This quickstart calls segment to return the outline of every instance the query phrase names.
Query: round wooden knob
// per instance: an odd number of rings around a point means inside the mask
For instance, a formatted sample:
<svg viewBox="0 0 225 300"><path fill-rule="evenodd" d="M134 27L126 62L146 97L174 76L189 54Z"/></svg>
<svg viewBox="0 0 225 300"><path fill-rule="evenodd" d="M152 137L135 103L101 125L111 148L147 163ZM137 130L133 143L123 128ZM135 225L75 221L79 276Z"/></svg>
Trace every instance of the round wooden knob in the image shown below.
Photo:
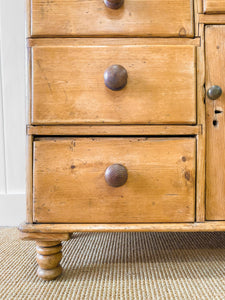
<svg viewBox="0 0 225 300"><path fill-rule="evenodd" d="M122 89L126 86L127 82L128 75L126 70L123 66L119 65L113 65L106 69L106 70L104 73L104 81L106 86L110 89L114 91L117 91Z"/></svg>
<svg viewBox="0 0 225 300"><path fill-rule="evenodd" d="M207 95L209 99L214 100L218 99L222 94L222 90L220 86L215 85L211 87L210 87L207 92Z"/></svg>
<svg viewBox="0 0 225 300"><path fill-rule="evenodd" d="M113 9L117 9L121 7L123 5L124 1L125 0L104 0L105 5L109 8Z"/></svg>
<svg viewBox="0 0 225 300"><path fill-rule="evenodd" d="M108 185L112 186L113 187L119 187L125 184L127 180L128 176L127 168L122 165L118 164L113 164L106 169L105 174L105 179Z"/></svg>

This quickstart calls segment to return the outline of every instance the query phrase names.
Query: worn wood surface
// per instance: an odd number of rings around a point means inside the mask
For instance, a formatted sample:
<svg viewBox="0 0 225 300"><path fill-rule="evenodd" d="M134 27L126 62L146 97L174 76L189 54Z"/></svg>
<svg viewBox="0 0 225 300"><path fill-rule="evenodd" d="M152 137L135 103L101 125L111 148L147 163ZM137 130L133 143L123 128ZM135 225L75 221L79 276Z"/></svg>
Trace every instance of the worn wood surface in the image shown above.
<svg viewBox="0 0 225 300"><path fill-rule="evenodd" d="M33 47L32 52L33 61L32 68L32 84L33 88L32 119L32 124L99 124L103 123L114 124L196 124L196 46L157 46L135 45L135 38L131 44L126 46L122 45L106 46L99 41L98 46L90 46L88 40L86 45L67 47L63 46L49 47ZM125 67L128 73L128 84L120 91L112 91L105 86L103 76L106 69L113 64L119 64Z"/></svg>
<svg viewBox="0 0 225 300"><path fill-rule="evenodd" d="M225 0L203 0L204 6L204 13L225 13Z"/></svg>
<svg viewBox="0 0 225 300"><path fill-rule="evenodd" d="M34 143L34 221L40 223L100 223L161 222L193 222L195 218L195 155L196 149L195 138L39 138ZM105 181L104 175L107 167L114 163L120 163L128 169L128 180L124 186L117 188L110 187Z"/></svg>
<svg viewBox="0 0 225 300"><path fill-rule="evenodd" d="M59 240L56 245L53 245L47 241L48 242L37 242L37 248L36 246L37 253L37 257L36 257L38 265L38 268L37 273L39 277L45 280L52 280L57 278L62 272L62 268L60 264L60 262L62 258L62 253L61 249L62 249L61 243Z"/></svg>
<svg viewBox="0 0 225 300"><path fill-rule="evenodd" d="M191 126L173 125L164 126L160 125L98 125L69 125L41 126L37 126L27 125L27 134L30 135L56 136L60 135L69 136L80 136L84 135L93 136L108 136L121 135L125 136L134 135L146 135L153 136L168 135L172 136L175 135L181 136L186 135L197 135L202 133L202 126L200 125Z"/></svg>
<svg viewBox="0 0 225 300"><path fill-rule="evenodd" d="M27 222L31 223L33 220L33 136L31 135L27 137L26 144L26 151L27 155L26 166L26 218Z"/></svg>
<svg viewBox="0 0 225 300"><path fill-rule="evenodd" d="M205 39L206 45L206 92L212 85L217 85L221 87L223 92L222 96L218 99L213 101L206 97L206 127L207 131L206 146L207 144L206 153L206 216L207 220L225 220L225 171L224 173L225 159L224 151L225 147L225 80L224 82L225 74L225 46L224 42L225 38L225 26L206 26L206 35Z"/></svg>
<svg viewBox="0 0 225 300"><path fill-rule="evenodd" d="M158 46L161 45L191 45L200 47L200 39L201 38L197 37L193 39L189 38L182 38L184 39L178 38L98 38L94 38L28 38L26 42L28 48L33 47L59 47L66 46L70 47L75 46L95 46L95 47L99 45L104 46L113 46L117 45L129 47L127 46L134 46L141 45L139 46L154 45Z"/></svg>
<svg viewBox="0 0 225 300"><path fill-rule="evenodd" d="M203 11L203 1L205 0L195 0L195 9L197 12L198 13L202 13Z"/></svg>
<svg viewBox="0 0 225 300"><path fill-rule="evenodd" d="M169 37L173 36L182 37L191 37L194 35L193 22L193 0L153 0L149 1L141 0L126 0L121 8L115 10L107 8L103 1L96 0L86 1L74 0L70 1L58 0L45 1L41 0L33 0L31 3L31 35L36 36L90 36L94 35L99 36L156 36Z"/></svg>
<svg viewBox="0 0 225 300"><path fill-rule="evenodd" d="M200 223L151 223L145 224L141 223L133 224L21 224L19 229L25 232L44 232L48 233L55 232L62 232L66 231L71 233L76 232L138 232L208 232L225 231L225 221L216 221L208 222L207 221Z"/></svg>
<svg viewBox="0 0 225 300"><path fill-rule="evenodd" d="M225 24L225 14L218 14L210 15L204 14L200 14L199 17L199 23L204 24Z"/></svg>
<svg viewBox="0 0 225 300"><path fill-rule="evenodd" d="M21 231L20 234L20 238L23 240L34 240L45 243L46 242L50 242L53 244L55 243L52 243L59 240L64 241L71 239L70 238L70 234L66 231L65 231L62 233L45 233L29 232L25 232ZM66 232L68 233L65 233Z"/></svg>
<svg viewBox="0 0 225 300"><path fill-rule="evenodd" d="M201 36L201 47L197 48L197 100L198 98L197 105L197 123L201 125L202 131L197 137L197 162L196 169L197 173L196 184L196 221L201 222L205 221L205 49L204 30L204 26L201 24L199 27L199 32Z"/></svg>

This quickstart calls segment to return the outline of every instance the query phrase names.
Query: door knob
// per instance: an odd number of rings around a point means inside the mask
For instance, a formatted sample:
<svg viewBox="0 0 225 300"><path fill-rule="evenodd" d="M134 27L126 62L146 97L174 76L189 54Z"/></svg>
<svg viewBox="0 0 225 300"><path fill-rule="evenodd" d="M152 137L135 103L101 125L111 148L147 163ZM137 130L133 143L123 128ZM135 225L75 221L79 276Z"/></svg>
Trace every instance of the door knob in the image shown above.
<svg viewBox="0 0 225 300"><path fill-rule="evenodd" d="M207 92L207 95L209 99L214 100L218 99L222 94L222 90L220 86L215 85L211 87L210 87Z"/></svg>

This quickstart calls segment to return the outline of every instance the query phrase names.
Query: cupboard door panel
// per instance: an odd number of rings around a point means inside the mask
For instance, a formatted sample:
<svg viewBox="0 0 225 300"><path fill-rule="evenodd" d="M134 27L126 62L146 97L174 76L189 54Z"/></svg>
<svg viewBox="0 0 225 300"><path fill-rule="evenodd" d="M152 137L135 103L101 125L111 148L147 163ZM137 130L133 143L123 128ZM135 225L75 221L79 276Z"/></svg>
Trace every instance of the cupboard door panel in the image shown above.
<svg viewBox="0 0 225 300"><path fill-rule="evenodd" d="M206 216L207 220L225 220L225 140L225 118L224 114L225 110L225 34L225 26L218 25L220 26L206 26L206 92L214 85L221 87L222 91L222 95L215 100L211 100L207 94L206 98L206 124L207 126L206 153Z"/></svg>

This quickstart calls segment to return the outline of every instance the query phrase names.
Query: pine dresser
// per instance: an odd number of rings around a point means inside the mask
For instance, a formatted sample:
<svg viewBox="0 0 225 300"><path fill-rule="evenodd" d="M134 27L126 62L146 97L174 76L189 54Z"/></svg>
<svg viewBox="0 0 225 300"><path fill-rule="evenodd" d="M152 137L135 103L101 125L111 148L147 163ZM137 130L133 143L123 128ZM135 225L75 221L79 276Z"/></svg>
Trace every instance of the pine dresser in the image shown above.
<svg viewBox="0 0 225 300"><path fill-rule="evenodd" d="M74 231L225 231L225 223L225 79L225 0L41 0L29 0L27 4L27 101L28 105L27 132L27 219L19 228L22 240L36 240L37 249L38 276L49 281L62 273L60 262L62 257L61 242L69 239Z"/></svg>

